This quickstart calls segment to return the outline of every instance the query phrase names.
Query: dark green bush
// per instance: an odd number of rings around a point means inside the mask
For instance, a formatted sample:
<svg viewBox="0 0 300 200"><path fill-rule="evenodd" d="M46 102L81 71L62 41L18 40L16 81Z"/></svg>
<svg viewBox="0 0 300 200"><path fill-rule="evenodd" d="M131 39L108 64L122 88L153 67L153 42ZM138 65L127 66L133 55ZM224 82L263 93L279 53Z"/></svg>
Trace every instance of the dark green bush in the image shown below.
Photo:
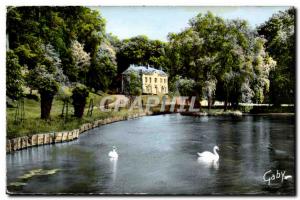
<svg viewBox="0 0 300 200"><path fill-rule="evenodd" d="M86 106L87 97L89 96L89 92L86 86L85 86L81 84L77 84L73 90L72 93L72 103L74 107L74 116L79 117L77 118L82 118L84 112L85 104Z"/></svg>

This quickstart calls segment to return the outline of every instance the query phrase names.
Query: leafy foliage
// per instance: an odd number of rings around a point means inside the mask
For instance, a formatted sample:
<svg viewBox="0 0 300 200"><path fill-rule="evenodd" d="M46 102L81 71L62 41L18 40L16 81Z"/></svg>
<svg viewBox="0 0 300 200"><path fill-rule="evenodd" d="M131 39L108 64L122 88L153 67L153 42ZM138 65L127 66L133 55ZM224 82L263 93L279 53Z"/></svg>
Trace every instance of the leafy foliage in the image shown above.
<svg viewBox="0 0 300 200"><path fill-rule="evenodd" d="M280 11L279 13L275 14L266 22L258 28L258 33L266 38L266 50L270 55L276 61L277 65L275 70L270 73L270 101L277 105L281 103L295 103L295 78L296 60L295 53L296 55L295 40L295 24L296 12L295 8L291 8L285 11Z"/></svg>
<svg viewBox="0 0 300 200"><path fill-rule="evenodd" d="M149 40L147 36L140 35L142 36L138 36L128 39L122 41L117 53L118 73L122 73L124 71L128 68L130 64L145 65L150 65L156 67L168 68L166 63L167 59L165 53L166 44L158 40Z"/></svg>
<svg viewBox="0 0 300 200"><path fill-rule="evenodd" d="M180 95L185 96L190 96L195 92L196 84L194 80L188 79L180 79L178 82L178 88Z"/></svg>
<svg viewBox="0 0 300 200"><path fill-rule="evenodd" d="M23 92L22 87L23 83L23 79L21 70L22 70L20 63L19 65L19 60L17 55L12 50L8 50L10 51L7 51L6 63L7 67L6 74L6 95L10 98L15 100L20 98L21 97Z"/></svg>
<svg viewBox="0 0 300 200"><path fill-rule="evenodd" d="M90 69L88 74L89 80L88 79L88 84L90 87L95 89L95 91L101 90L105 92L109 89L113 82L117 72L116 53L114 47L107 41L101 44L93 61Z"/></svg>
<svg viewBox="0 0 300 200"><path fill-rule="evenodd" d="M84 75L84 78L86 78L85 76L88 71L90 66L90 62L91 58L89 53L85 52L84 48L85 47L76 40L71 42L71 51L72 57L74 64L74 70L77 71L73 73L76 74L76 77L79 77L79 75ZM85 79L84 81L86 81Z"/></svg>
<svg viewBox="0 0 300 200"><path fill-rule="evenodd" d="M260 103L264 101L264 97L269 89L268 79L270 71L273 70L276 64L264 49L265 39L258 37L254 30L250 29L246 21L242 20L229 20L225 21L221 18L215 16L209 12L205 15L198 15L190 21L190 27L177 34L169 34L170 43L167 54L169 56L170 66L169 70L171 78L180 75L184 78L190 79L196 82L197 87L194 91L196 96L207 99L210 105L214 98L225 102L225 106L229 101L236 109L239 102L250 102L254 101Z"/></svg>
<svg viewBox="0 0 300 200"><path fill-rule="evenodd" d="M89 93L87 87L81 84L77 84L73 90L72 93L72 103L74 107L74 115L79 118L81 118L83 116L84 110L86 103L87 98L89 95Z"/></svg>
<svg viewBox="0 0 300 200"><path fill-rule="evenodd" d="M25 85L33 89L37 89L41 96L41 104L46 104L47 110L41 115L43 119L50 117L51 103L53 98L56 94L60 86L66 86L72 84L69 82L76 82L87 83L85 75L90 71L90 63L95 61L96 57L95 55L105 36L105 21L98 12L89 8L77 6L69 7L46 7L41 6L29 7L31 6L23 7L7 7L7 35L10 49L14 50L19 59L21 65L26 73L26 81ZM111 76L103 72L102 76Z"/></svg>
<svg viewBox="0 0 300 200"><path fill-rule="evenodd" d="M142 83L141 78L138 73L132 72L125 76L123 80L124 81L125 89L124 87L125 94L129 94L134 96L141 95L142 93Z"/></svg>

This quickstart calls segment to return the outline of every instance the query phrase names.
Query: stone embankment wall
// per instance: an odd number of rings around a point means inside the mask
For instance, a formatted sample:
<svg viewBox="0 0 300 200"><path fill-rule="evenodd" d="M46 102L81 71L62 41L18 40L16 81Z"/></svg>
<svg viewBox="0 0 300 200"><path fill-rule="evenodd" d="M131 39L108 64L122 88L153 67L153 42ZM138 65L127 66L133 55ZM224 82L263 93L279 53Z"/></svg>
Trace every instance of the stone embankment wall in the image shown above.
<svg viewBox="0 0 300 200"><path fill-rule="evenodd" d="M79 135L87 131L102 125L109 124L114 122L132 119L152 114L150 113L137 113L139 114L135 114L122 117L114 117L95 121L91 123L88 123L81 125L79 129L77 129L70 131L66 131L47 133L37 134L30 136L25 136L7 140L6 145L6 152L8 153L19 150L35 146L51 144L66 142L78 139Z"/></svg>

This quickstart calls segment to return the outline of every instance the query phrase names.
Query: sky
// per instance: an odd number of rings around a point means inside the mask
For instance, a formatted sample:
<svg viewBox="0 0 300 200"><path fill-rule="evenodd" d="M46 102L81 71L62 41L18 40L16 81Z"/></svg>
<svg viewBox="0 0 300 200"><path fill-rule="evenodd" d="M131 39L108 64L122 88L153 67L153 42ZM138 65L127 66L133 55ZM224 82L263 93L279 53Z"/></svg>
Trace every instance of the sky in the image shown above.
<svg viewBox="0 0 300 200"><path fill-rule="evenodd" d="M274 13L288 9L288 7L234 7L198 7L170 6L166 7L150 6L139 6L135 7L131 6L124 7L108 7L103 6L101 7L92 7L95 9L99 10L101 14L106 20L106 31L115 35L120 39L128 38L139 35L146 35L151 39L158 39L163 41L167 41L167 35L171 32L179 32L188 26L188 20L200 13L204 14L210 11L214 14L225 19L246 19L249 23L250 27L254 28L269 19Z"/></svg>

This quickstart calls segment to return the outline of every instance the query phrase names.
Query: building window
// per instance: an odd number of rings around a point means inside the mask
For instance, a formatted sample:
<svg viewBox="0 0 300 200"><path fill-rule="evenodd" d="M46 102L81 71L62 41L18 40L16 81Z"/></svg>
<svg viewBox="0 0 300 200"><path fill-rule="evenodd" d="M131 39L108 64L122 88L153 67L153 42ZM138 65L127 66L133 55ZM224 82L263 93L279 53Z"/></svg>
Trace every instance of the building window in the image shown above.
<svg viewBox="0 0 300 200"><path fill-rule="evenodd" d="M160 78L160 83L162 83L162 78Z"/></svg>
<svg viewBox="0 0 300 200"><path fill-rule="evenodd" d="M157 78L154 79L155 83L157 83Z"/></svg>
<svg viewBox="0 0 300 200"><path fill-rule="evenodd" d="M164 79L164 83L166 83L166 79Z"/></svg>
<svg viewBox="0 0 300 200"><path fill-rule="evenodd" d="M151 84L151 77L149 77L149 81Z"/></svg>
<svg viewBox="0 0 300 200"><path fill-rule="evenodd" d="M145 77L145 81L147 84L147 77Z"/></svg>

